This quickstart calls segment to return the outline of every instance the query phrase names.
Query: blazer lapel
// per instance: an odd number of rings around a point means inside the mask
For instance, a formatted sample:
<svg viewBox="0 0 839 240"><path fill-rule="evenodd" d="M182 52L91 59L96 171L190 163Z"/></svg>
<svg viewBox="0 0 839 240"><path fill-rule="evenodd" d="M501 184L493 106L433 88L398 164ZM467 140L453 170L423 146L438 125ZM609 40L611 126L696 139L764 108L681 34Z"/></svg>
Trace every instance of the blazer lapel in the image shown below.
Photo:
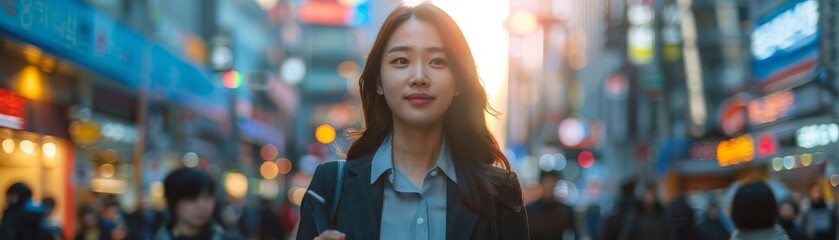
<svg viewBox="0 0 839 240"><path fill-rule="evenodd" d="M458 239L471 239L472 234L476 223L478 219L478 214L466 206L461 197L456 184L449 180L447 186L447 204L446 213L447 215L446 238L450 240Z"/></svg>
<svg viewBox="0 0 839 240"><path fill-rule="evenodd" d="M348 170L346 190L345 191L351 194L343 195L347 198L348 208L352 213L353 231L356 239L379 239L382 206L383 200L383 191L381 181L377 181L374 185L370 183L371 167L371 157L366 157L355 160L348 161Z"/></svg>

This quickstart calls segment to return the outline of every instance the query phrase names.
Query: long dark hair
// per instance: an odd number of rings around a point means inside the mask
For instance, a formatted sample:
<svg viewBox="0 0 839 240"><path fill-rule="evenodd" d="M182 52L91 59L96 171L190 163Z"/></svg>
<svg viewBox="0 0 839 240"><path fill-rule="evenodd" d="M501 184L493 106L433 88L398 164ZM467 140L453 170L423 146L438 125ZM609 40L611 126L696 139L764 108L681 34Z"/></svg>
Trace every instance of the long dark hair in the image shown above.
<svg viewBox="0 0 839 240"><path fill-rule="evenodd" d="M502 201L499 187L518 183L511 178L509 163L486 125L484 112L494 113L488 103L487 96L478 76L475 61L464 36L452 18L439 8L430 4L423 3L414 7L404 6L397 7L385 20L370 52L359 82L365 125L362 130L348 133L351 137L356 138L347 152L347 159L355 159L375 153L378 147L393 130L392 113L383 96L377 94L377 88L381 80L381 66L386 46L393 32L402 24L413 17L433 25L439 32L457 85L461 90L460 95L454 98L444 117L443 129L449 151L452 155L458 180L458 189L467 206L485 215L493 215L485 204L486 200Z"/></svg>

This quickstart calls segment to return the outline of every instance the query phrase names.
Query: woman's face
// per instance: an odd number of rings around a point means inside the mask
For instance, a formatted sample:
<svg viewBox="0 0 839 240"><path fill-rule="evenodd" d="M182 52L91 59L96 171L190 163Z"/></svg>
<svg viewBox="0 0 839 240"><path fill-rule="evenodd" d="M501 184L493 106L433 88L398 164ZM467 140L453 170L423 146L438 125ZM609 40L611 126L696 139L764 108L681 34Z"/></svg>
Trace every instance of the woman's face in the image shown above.
<svg viewBox="0 0 839 240"><path fill-rule="evenodd" d="M376 93L384 96L389 107L394 115L394 120L413 126L428 126L440 122L455 96L460 94L451 69L448 64L448 59L439 33L431 24L415 18L411 18L398 27L391 36L386 46L381 68L381 81Z"/></svg>
<svg viewBox="0 0 839 240"><path fill-rule="evenodd" d="M198 228L205 226L209 221L212 216L212 214L215 204L215 199L209 192L205 192L192 199L184 199L177 203L176 209L179 223L189 225L187 226Z"/></svg>

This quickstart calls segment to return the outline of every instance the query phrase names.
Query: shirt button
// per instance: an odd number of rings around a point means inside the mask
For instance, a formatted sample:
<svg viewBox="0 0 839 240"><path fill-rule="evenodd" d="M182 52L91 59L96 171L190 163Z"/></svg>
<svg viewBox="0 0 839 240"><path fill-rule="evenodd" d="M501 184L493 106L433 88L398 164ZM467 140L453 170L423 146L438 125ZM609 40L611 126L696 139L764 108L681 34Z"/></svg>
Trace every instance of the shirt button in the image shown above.
<svg viewBox="0 0 839 240"><path fill-rule="evenodd" d="M417 224L422 225L424 223L424 219L422 218L418 218L417 220Z"/></svg>
<svg viewBox="0 0 839 240"><path fill-rule="evenodd" d="M435 170L430 173L430 174L432 177L436 177L438 175L438 171Z"/></svg>

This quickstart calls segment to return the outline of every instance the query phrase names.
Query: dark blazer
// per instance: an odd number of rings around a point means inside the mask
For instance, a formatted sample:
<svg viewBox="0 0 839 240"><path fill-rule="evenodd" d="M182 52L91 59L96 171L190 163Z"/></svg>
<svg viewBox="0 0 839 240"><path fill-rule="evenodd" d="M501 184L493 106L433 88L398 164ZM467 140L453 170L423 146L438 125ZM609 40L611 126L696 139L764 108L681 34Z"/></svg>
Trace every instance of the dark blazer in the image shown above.
<svg viewBox="0 0 839 240"><path fill-rule="evenodd" d="M480 215L466 206L462 199L455 183L449 180L447 188L447 208L446 239L450 240L469 239L492 240L494 232L499 239L527 240L529 237L527 213L523 206L520 187L516 184L508 189L498 189L504 199L510 199L505 206L497 206L499 218L491 218ZM344 185L337 212L336 222L338 231L346 234L346 239L379 239L383 199L383 177L371 185L370 181L372 154L361 158L347 161ZM325 198L330 205L334 189L337 163L329 162L319 166L315 172L309 188ZM306 200L301 207L301 218L296 239L303 240L314 239L318 234ZM493 220L497 221L498 230L492 231ZM514 172L510 177L515 177Z"/></svg>

